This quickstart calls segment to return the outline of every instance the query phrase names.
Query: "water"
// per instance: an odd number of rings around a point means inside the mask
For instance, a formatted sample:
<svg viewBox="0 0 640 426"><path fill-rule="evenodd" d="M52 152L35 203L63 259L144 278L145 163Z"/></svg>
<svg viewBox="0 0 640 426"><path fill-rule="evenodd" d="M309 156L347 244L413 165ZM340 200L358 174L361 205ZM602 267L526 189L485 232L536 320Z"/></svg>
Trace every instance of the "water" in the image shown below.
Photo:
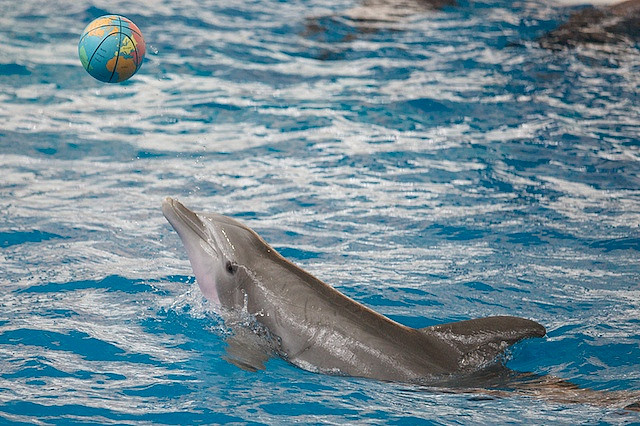
<svg viewBox="0 0 640 426"><path fill-rule="evenodd" d="M518 396L491 399L426 391L407 385L311 374L274 358L263 372L249 373L224 362L223 326L200 295L180 241L161 215L160 200L173 195L194 209L224 213L244 221L290 259L358 301L413 327L498 314L513 314L535 319L548 327L548 337L524 342L509 352L509 368L554 375L597 390L640 391L640 119L640 53L636 45L551 52L531 41L567 18L569 10L540 0L464 2L438 13L421 13L371 27L343 17L357 4L350 0L123 2L0 0L0 312L0 422L51 423L371 423L627 423L640 421L639 415L611 407L561 403ZM90 20L105 13L122 13L142 28L149 54L140 72L123 85L97 83L82 69L76 51L79 34Z"/></svg>

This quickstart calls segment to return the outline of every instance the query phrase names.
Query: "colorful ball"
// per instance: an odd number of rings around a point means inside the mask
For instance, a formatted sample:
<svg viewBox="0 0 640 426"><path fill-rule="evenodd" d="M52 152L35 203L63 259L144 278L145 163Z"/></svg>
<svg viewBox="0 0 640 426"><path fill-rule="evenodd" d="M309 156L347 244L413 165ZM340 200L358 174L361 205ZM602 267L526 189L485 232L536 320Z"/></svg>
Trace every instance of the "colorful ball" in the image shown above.
<svg viewBox="0 0 640 426"><path fill-rule="evenodd" d="M94 20L84 29L78 45L78 52L82 64L89 74L102 82L113 83L125 81L136 73L141 66L145 53L145 43L141 31L131 20L119 15L105 15Z"/></svg>

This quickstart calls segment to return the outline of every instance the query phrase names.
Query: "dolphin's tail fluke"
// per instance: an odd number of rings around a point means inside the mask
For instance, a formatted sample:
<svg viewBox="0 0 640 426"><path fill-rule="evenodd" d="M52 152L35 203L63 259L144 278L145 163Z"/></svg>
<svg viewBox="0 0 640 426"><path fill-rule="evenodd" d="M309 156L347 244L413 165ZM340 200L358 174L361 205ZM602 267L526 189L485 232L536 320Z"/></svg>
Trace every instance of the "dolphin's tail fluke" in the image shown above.
<svg viewBox="0 0 640 426"><path fill-rule="evenodd" d="M440 384L447 392L460 393L470 393L483 395L489 398L505 398L519 396L547 401L560 404L584 404L599 407L636 412L640 411L640 391L630 391L616 390L612 391L591 389L578 386L570 381L550 375L541 375L529 372L518 372L499 364L495 364L486 368L468 375L456 376Z"/></svg>
<svg viewBox="0 0 640 426"><path fill-rule="evenodd" d="M554 402L563 404L570 403L588 404L593 406L597 406L621 409L629 411L640 411L640 392L636 391L613 391L597 390L581 387L569 381L550 375L538 375L531 373L522 373L515 375L510 385L514 393L543 399Z"/></svg>

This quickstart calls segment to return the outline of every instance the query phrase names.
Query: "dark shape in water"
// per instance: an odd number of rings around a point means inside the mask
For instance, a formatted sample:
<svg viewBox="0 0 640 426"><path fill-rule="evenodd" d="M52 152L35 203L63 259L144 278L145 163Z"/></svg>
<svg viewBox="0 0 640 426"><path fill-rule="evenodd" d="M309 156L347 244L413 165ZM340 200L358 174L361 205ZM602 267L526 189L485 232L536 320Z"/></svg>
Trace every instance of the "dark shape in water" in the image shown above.
<svg viewBox="0 0 640 426"><path fill-rule="evenodd" d="M363 0L361 4L342 13L342 15L356 22L363 23L391 23L400 21L413 15L430 11L437 10L456 5L456 0Z"/></svg>
<svg viewBox="0 0 640 426"><path fill-rule="evenodd" d="M580 45L592 44L597 45L625 43L631 43L640 41L640 0L630 0L606 7L587 7L573 14L567 22L538 39L541 46L545 48L557 50L566 47L576 47Z"/></svg>
<svg viewBox="0 0 640 426"><path fill-rule="evenodd" d="M364 35L373 33L383 30L393 30L409 17L439 10L457 5L456 0L363 0L359 5L343 11L337 15L311 17L307 18L305 30L302 35L311 38L321 38L325 42L337 42L341 43L353 41ZM327 60L341 58L339 53L328 51L322 51L318 59ZM332 34L330 28L334 30L336 34Z"/></svg>

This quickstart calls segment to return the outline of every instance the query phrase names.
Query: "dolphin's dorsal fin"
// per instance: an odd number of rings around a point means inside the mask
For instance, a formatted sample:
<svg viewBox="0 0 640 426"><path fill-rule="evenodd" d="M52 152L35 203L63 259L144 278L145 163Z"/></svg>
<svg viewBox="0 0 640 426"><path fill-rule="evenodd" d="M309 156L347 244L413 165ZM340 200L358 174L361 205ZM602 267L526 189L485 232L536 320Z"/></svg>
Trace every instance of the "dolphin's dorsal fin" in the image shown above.
<svg viewBox="0 0 640 426"><path fill-rule="evenodd" d="M524 339L535 337L543 337L546 333L545 328L537 322L522 318L510 316L496 316L450 323L427 327L419 330L421 332L431 336L436 336L447 341L458 351L460 356L459 361L462 367L476 367L493 360L508 347Z"/></svg>

